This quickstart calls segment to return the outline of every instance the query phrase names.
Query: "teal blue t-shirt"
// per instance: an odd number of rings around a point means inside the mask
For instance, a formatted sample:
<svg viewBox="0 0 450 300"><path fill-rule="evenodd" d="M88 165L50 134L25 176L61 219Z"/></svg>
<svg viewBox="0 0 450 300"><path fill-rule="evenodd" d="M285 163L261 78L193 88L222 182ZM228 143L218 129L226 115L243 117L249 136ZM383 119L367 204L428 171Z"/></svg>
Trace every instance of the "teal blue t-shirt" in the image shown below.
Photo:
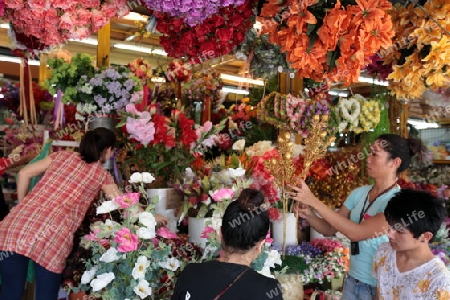
<svg viewBox="0 0 450 300"><path fill-rule="evenodd" d="M379 245L384 242L388 242L388 236L381 232L379 234L375 234L373 238L365 240L359 242L359 249L360 253L357 255L351 255L349 275L365 283L375 287L376 285L376 278L372 276L372 267L374 256ZM346 200L344 204L351 212L350 218L353 222L358 223L360 218L361 211L364 209L363 206L368 193L372 187L372 185L367 185L353 190ZM377 198L375 202L371 206L366 213L366 217L374 216L384 211L389 200L401 189L397 186Z"/></svg>

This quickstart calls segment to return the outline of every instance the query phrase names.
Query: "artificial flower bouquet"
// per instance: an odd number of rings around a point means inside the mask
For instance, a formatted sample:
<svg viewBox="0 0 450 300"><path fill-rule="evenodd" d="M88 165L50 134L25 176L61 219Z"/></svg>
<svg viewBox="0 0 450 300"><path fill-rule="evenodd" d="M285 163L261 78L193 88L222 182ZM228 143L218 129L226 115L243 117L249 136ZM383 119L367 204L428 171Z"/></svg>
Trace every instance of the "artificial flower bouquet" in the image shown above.
<svg viewBox="0 0 450 300"><path fill-rule="evenodd" d="M186 168L188 167L206 151L215 144L214 136L224 128L224 122L214 125L210 122L206 122L201 126L196 125L194 121L190 119L181 111L173 109L169 118L158 112L155 105L150 105L146 111L139 111L134 103L132 103L126 106L126 111L122 116L122 121L118 126L123 126L128 136L128 141L127 145L133 155L128 161L151 171L155 176L157 180L155 187L166 187L171 183L183 177Z"/></svg>
<svg viewBox="0 0 450 300"><path fill-rule="evenodd" d="M310 243L304 242L296 246L286 246L286 255L283 259L282 268L287 267L286 273L303 274L302 279L304 284L314 283L318 283L322 284L326 281L330 283L332 279L343 278L349 267L349 248L339 241L327 238L313 239ZM281 247L275 246L271 248L282 252Z"/></svg>
<svg viewBox="0 0 450 300"><path fill-rule="evenodd" d="M239 194L242 189L249 186L249 182L245 177L245 169L241 168L230 168L217 172L213 172L208 175L196 175L188 168L182 183L180 180L172 186L183 194L184 200L180 213L181 213L180 219L183 220L185 216L202 218L205 217L222 217L227 206L235 199L235 195Z"/></svg>
<svg viewBox="0 0 450 300"><path fill-rule="evenodd" d="M103 221L97 221L91 225L91 233L83 238L81 243L92 251L93 256L85 261L86 269L81 278L81 286L71 289L75 292L80 291L91 291L92 296L100 296L104 299L145 299L150 296L156 299L167 299L166 293L170 293L173 279L182 266L180 262L173 254L171 245L165 242L164 238L177 236L162 227L157 230L155 217L152 212L155 206L156 198L147 201L147 206L140 204L139 200L142 195L146 195L143 185L139 185L139 192L133 192L118 196L111 200L105 201L97 208L97 214L106 214L118 211L121 215L120 222L114 221L110 218Z"/></svg>

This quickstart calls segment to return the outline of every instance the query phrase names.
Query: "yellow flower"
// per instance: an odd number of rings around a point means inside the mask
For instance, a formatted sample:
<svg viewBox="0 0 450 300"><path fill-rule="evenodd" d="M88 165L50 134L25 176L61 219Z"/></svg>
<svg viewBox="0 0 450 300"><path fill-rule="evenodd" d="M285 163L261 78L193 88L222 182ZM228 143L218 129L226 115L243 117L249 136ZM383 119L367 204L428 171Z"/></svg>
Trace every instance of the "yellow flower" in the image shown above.
<svg viewBox="0 0 450 300"><path fill-rule="evenodd" d="M442 36L442 32L441 28L439 28L435 22L431 20L423 20L421 25L412 32L411 36L413 37L417 37L417 47L419 50L423 48L424 45L428 45L432 42L436 42L440 40Z"/></svg>
<svg viewBox="0 0 450 300"><path fill-rule="evenodd" d="M430 280L420 280L418 284L418 288L423 292L427 292L429 288L430 282Z"/></svg>
<svg viewBox="0 0 450 300"><path fill-rule="evenodd" d="M448 85L450 82L450 78L447 76L441 71L434 71L436 72L431 72L428 76L426 80L426 84L432 88L435 89L444 86Z"/></svg>
<svg viewBox="0 0 450 300"><path fill-rule="evenodd" d="M424 10L430 13L431 16L436 19L440 19L445 18L450 10L450 3L446 0L428 0L424 6Z"/></svg>
<svg viewBox="0 0 450 300"><path fill-rule="evenodd" d="M450 292L443 290L438 290L436 293L436 299L439 300L449 300L450 298Z"/></svg>

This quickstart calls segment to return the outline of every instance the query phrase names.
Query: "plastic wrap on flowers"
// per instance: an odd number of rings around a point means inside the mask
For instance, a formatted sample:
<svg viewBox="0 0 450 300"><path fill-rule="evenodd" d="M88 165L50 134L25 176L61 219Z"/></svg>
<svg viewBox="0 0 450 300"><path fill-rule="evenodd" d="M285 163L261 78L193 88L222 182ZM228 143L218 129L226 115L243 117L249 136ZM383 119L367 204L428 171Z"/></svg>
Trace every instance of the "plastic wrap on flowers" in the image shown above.
<svg viewBox="0 0 450 300"><path fill-rule="evenodd" d="M145 3L148 8L155 11L168 13L170 16L174 17L183 18L186 23L190 26L194 26L201 23L210 16L216 13L220 8L230 6L238 6L243 4L245 0L220 0L216 1L204 0L168 0L164 1L156 0L145 0Z"/></svg>
<svg viewBox="0 0 450 300"><path fill-rule="evenodd" d="M230 7L221 8L218 13L211 16L204 20L204 22L193 27L189 27L181 18L171 17L168 13L154 12L157 19L156 31L157 30L165 35L160 38L160 42L169 57L181 58L186 57L191 64L197 64L209 59L228 54L238 45L244 41L246 32L251 28L254 22L254 6L255 0L246 0L246 2L238 7Z"/></svg>
<svg viewBox="0 0 450 300"><path fill-rule="evenodd" d="M36 38L43 44L47 46L60 44L70 39L82 40L103 27L111 18L124 16L129 13L129 9L125 0L91 0L69 1L18 1L6 0L4 18L12 23L16 31Z"/></svg>
<svg viewBox="0 0 450 300"><path fill-rule="evenodd" d="M287 63L285 54L280 52L280 47L269 42L269 35L258 35L256 31L253 29L247 32L245 41L239 48L237 52L237 56L244 54L248 60L250 73L255 77L258 78L270 79L277 75L279 66L285 70L289 68Z"/></svg>

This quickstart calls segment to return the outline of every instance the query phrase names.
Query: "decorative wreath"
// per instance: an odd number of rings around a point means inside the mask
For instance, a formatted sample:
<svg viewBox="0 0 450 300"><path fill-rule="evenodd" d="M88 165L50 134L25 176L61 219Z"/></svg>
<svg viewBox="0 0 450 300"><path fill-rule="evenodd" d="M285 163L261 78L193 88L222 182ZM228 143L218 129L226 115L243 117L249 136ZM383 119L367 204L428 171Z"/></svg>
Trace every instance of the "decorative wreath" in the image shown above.
<svg viewBox="0 0 450 300"><path fill-rule="evenodd" d="M160 42L169 57L182 58L187 58L190 64L197 64L213 58L228 54L238 45L244 41L246 32L252 27L255 17L253 7L256 0L246 0L244 4L236 8L231 6L220 9L217 14L210 16L202 23L192 27L183 22L183 19L176 17L171 17L169 14L161 12L153 12L157 20L156 30L164 34L164 36L160 37Z"/></svg>
<svg viewBox="0 0 450 300"><path fill-rule="evenodd" d="M339 124L339 132L349 131L353 131L356 133L367 132L376 127L380 121L380 106L377 100L369 100L358 94L357 94L350 98L340 98L337 110L341 118L341 122Z"/></svg>

